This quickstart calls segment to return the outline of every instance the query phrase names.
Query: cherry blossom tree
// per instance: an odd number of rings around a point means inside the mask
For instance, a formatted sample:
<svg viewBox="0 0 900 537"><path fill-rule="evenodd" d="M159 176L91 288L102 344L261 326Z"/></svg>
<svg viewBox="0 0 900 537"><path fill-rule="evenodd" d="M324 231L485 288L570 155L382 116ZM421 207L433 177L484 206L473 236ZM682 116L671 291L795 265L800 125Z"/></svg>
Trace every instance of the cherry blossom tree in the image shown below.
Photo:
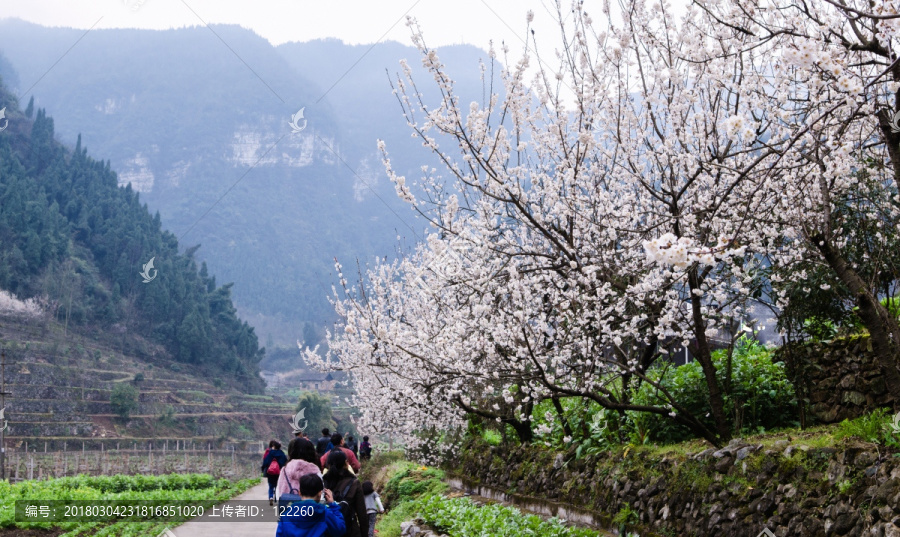
<svg viewBox="0 0 900 537"><path fill-rule="evenodd" d="M899 273L891 250L895 249L900 200L896 187L900 172L900 127L897 123L900 106L900 66L893 47L900 23L896 5L826 0L812 3L772 2L697 2L698 6L717 20L728 21L733 31L746 33L772 51L770 65L772 84L760 109L766 116L780 119L779 132L766 142L777 148L780 158L769 170L770 181L766 188L779 194L770 214L757 214L781 236L770 244L773 264L789 274L772 283L780 292L780 308L789 308L785 279L788 284L808 282L815 272L802 265L812 263L822 266L857 305L858 315L868 330L890 394L900 398L900 328L894 315L880 303L879 295L895 293ZM746 58L754 55L754 48L744 48L739 53ZM815 282L827 291L831 284ZM803 292L793 298L804 300Z"/></svg>
<svg viewBox="0 0 900 537"><path fill-rule="evenodd" d="M695 2L678 18L668 4L629 0L621 2L622 22L598 27L578 2L574 6L552 69L535 52L533 34L520 60L511 63L505 47L499 80L493 76L499 60L493 48L483 69L486 98L480 103L462 104L438 55L411 20L413 40L443 99L435 106L426 103L405 63L394 90L414 135L445 164L442 171L426 168L415 186L392 169L388 148L381 144L386 169L398 192L435 230L408 257L360 271L358 288L343 282L334 304L344 323L341 333L329 334L329 357L306 351L309 361L350 371L365 399L363 421L389 420L386 425L412 438L425 427L461 428L467 412L511 425L523 441L531 440L531 415L534 404L551 399L561 420L560 397L582 398L619 412L648 412L664 415L718 446L732 434L712 353L714 339L747 314L748 301L764 297L774 284L766 278L770 263L801 281L805 276L799 264L813 256L856 295L861 317L870 331L893 394L900 331L877 299L877 291L848 260L845 249L854 231L839 223L838 205L866 216L873 226L897 226L895 137L884 102L900 88L891 49L874 38L894 21L848 8L738 1ZM703 369L711 416L693 416L647 372L679 346L688 347ZM630 395L642 384L650 384L665 404L635 405ZM783 308L788 297L775 282L774 294ZM537 77L526 80L532 60L538 62ZM857 187L863 173L868 187Z"/></svg>

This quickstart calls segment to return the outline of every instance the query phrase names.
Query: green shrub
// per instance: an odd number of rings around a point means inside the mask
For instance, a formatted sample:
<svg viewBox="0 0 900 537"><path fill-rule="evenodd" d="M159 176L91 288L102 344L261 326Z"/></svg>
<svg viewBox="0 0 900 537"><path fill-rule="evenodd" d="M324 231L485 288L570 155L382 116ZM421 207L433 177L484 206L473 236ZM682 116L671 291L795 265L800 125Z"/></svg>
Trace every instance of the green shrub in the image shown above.
<svg viewBox="0 0 900 537"><path fill-rule="evenodd" d="M159 420L160 424L166 426L170 426L175 425L176 421L174 417L175 415L175 409L171 405L167 405L160 415Z"/></svg>
<svg viewBox="0 0 900 537"><path fill-rule="evenodd" d="M900 296L896 296L892 297L886 297L880 300L881 305L885 307L894 318L900 318ZM864 326L857 314L859 307L853 307L853 315L851 318L851 322L853 327L860 331L864 330Z"/></svg>
<svg viewBox="0 0 900 537"><path fill-rule="evenodd" d="M567 438L560 419L551 401L545 400L535 406L532 413L533 424L538 438L553 449L566 450L573 445L577 446L576 457L604 452L627 443L640 445L647 442L646 424L640 413L628 412L622 414L617 411L605 409L595 402L576 397L560 398L561 407L572 432L571 438ZM614 391L619 389L615 384L617 380L611 380L607 385ZM543 435L540 430L549 426L551 431Z"/></svg>
<svg viewBox="0 0 900 537"><path fill-rule="evenodd" d="M628 505L624 505L618 512L613 519L613 524L617 526L620 534L624 535L628 526L635 524L639 521L639 514Z"/></svg>
<svg viewBox="0 0 900 537"><path fill-rule="evenodd" d="M484 430L482 435L485 441L489 444L495 446L499 446L502 442L502 435L498 432L494 430L488 429Z"/></svg>
<svg viewBox="0 0 900 537"><path fill-rule="evenodd" d="M838 492L842 495L847 494L852 487L852 482L845 480L841 480L836 484Z"/></svg>
<svg viewBox="0 0 900 537"><path fill-rule="evenodd" d="M382 491L381 495L386 505L390 505L414 498L427 493L439 493L446 490L447 486L443 481L445 476L444 472L438 469L419 466L413 463L400 464L400 469L389 478Z"/></svg>
<svg viewBox="0 0 900 537"><path fill-rule="evenodd" d="M837 335L838 329L834 322L814 316L809 318L804 321L804 330L812 337L814 341L830 341Z"/></svg>
<svg viewBox="0 0 900 537"><path fill-rule="evenodd" d="M726 383L727 354L725 350L717 350L711 355L717 371L717 379L724 392L725 411L734 432L754 434L777 428L797 426L797 403L793 386L787 378L783 363L772 362L772 351L745 336L738 341L733 352L730 391ZM708 390L700 362L692 362L670 370L660 383L676 400L710 429L715 430L708 398ZM686 428L662 416L646 413L640 418L645 421L650 440L663 443L679 442L693 438L692 433ZM651 385L645 383L633 396L634 403L661 406L666 403ZM662 367L648 373L651 378L658 381Z"/></svg>
<svg viewBox="0 0 900 537"><path fill-rule="evenodd" d="M126 382L122 382L116 384L113 388L111 394L110 401L113 412L125 419L129 418L130 413L138 408L138 402L139 392L134 386Z"/></svg>

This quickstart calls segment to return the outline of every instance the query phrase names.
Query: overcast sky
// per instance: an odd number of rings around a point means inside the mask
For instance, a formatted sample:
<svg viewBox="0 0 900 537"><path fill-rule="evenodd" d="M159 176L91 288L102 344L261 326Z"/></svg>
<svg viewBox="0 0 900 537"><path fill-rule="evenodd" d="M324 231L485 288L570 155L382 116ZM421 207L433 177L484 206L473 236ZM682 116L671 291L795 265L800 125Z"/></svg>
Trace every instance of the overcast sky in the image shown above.
<svg viewBox="0 0 900 537"><path fill-rule="evenodd" d="M343 0L339 2L300 0L0 0L0 17L15 17L48 26L62 26L80 28L127 28L165 29L203 24L228 23L250 28L276 45L290 41L305 41L333 36L351 44L375 43L383 39L409 44L409 30L405 24L405 14L417 17L424 31L429 46L466 43L486 49L490 39L507 41L512 51L520 50L526 27L526 13L530 8L535 14L534 24L538 37L546 36L545 42L556 44L558 32L554 25L553 0ZM600 0L588 0L587 5L595 4L596 16L600 14ZM568 7L570 0L565 0L563 5Z"/></svg>

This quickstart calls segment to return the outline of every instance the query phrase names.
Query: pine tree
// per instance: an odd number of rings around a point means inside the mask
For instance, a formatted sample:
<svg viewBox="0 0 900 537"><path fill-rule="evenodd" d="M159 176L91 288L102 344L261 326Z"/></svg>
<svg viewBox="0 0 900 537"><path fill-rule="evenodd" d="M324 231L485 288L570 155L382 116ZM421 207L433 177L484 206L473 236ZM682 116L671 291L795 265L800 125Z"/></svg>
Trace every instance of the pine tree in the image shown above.
<svg viewBox="0 0 900 537"><path fill-rule="evenodd" d="M231 298L230 283L219 288L204 263L199 269L193 258L199 244L181 253L176 236L163 229L159 213L151 214L130 186L121 189L108 161L98 161L88 156L79 136L73 151L55 141L53 120L41 109L34 110L32 98L28 109L35 114L31 133L0 137L0 287L24 298L47 294L58 322L65 324L63 333L84 328L102 328L121 321L129 327L129 332L163 345L173 359L203 367L212 375L228 378L233 386L259 394L265 386L258 374L261 351L253 328L239 319ZM157 276L143 284L139 271L153 257ZM1 84L0 102L15 102Z"/></svg>

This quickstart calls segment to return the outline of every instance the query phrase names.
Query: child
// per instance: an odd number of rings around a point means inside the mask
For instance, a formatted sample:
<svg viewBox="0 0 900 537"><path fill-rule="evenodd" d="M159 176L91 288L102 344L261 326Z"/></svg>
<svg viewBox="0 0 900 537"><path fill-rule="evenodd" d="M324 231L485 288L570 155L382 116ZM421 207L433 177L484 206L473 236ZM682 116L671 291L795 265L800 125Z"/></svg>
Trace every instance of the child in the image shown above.
<svg viewBox="0 0 900 537"><path fill-rule="evenodd" d="M369 524L368 537L374 537L375 526L376 522L376 513L383 513L384 509L377 492L375 492L373 484L371 481L367 481L362 484L362 488L365 499L366 508L368 516Z"/></svg>
<svg viewBox="0 0 900 537"><path fill-rule="evenodd" d="M345 535L346 527L339 503L335 503L330 490L324 490L324 498L328 505L320 504L319 500L323 495L324 486L321 478L316 474L305 474L300 479L300 494L302 501L292 503L288 505L277 526L276 537L339 537Z"/></svg>

